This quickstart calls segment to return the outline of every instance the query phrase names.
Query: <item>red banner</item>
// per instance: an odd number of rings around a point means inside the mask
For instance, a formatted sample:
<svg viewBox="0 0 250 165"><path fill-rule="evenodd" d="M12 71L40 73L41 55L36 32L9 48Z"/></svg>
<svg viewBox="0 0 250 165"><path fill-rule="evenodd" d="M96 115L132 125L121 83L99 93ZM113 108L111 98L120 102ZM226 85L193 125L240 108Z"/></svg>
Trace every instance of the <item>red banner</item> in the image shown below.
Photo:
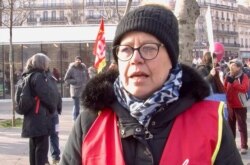
<svg viewBox="0 0 250 165"><path fill-rule="evenodd" d="M97 36L96 39L93 50L93 54L96 56L95 59L94 67L98 70L98 74L106 65L106 61L105 56L106 45L104 33L104 22L102 18L100 25L100 28Z"/></svg>

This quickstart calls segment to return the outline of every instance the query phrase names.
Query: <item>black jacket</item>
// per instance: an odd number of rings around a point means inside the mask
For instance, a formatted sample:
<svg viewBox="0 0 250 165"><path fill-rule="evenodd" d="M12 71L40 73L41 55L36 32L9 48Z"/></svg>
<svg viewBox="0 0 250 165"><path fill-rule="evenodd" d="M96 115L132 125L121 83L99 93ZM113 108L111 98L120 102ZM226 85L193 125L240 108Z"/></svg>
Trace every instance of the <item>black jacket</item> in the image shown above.
<svg viewBox="0 0 250 165"><path fill-rule="evenodd" d="M183 84L180 90L180 96L178 100L166 107L162 107L163 109L152 117L148 129L153 134L153 138L147 140L144 138L148 135L135 135L133 130L140 125L137 120L130 116L129 112L123 109L116 100L113 89L113 84L118 74L113 71L108 73L101 74L90 80L86 87L85 91L82 96L82 104L84 110L77 119L64 150L61 162L62 165L77 165L81 164L81 147L82 141L91 125L95 119L98 111L104 107L111 107L118 117L119 125L119 129L126 131L121 137L124 159L127 165L158 165L168 136L172 127L175 117L179 114L183 112L194 103L203 99L210 94L208 85L200 75L190 67L182 65L183 71ZM223 133L222 142L215 164L220 165L243 165L241 158L235 144L232 134L229 130L228 124L224 123L223 128Z"/></svg>
<svg viewBox="0 0 250 165"><path fill-rule="evenodd" d="M46 72L48 79L48 81L50 81L49 85L50 83L51 85L51 89L52 87L54 91L55 90L56 95L57 93L57 97L56 101L57 105L55 111L54 115L55 114L61 114L62 112L62 98L60 93L59 92L57 85L58 79L52 75L53 74L49 71L47 72Z"/></svg>
<svg viewBox="0 0 250 165"><path fill-rule="evenodd" d="M49 135L51 130L52 125L51 121L51 117L54 112L57 108L57 104L59 101L59 97L58 90L56 89L54 84L45 72L38 70L31 70L26 73L35 72L32 76L30 80L30 83L32 91L33 96L38 96L40 100L40 104L39 109L37 115L35 112L35 104L34 106L28 113L24 115L24 118L22 132L22 137L34 137L46 135Z"/></svg>
<svg viewBox="0 0 250 165"><path fill-rule="evenodd" d="M197 70L201 75L209 84L211 88L213 93L225 93L223 85L220 79L219 72L220 71L216 70L216 73L213 77L210 73L210 71L213 69L209 66L205 65L201 64L202 65L197 66Z"/></svg>

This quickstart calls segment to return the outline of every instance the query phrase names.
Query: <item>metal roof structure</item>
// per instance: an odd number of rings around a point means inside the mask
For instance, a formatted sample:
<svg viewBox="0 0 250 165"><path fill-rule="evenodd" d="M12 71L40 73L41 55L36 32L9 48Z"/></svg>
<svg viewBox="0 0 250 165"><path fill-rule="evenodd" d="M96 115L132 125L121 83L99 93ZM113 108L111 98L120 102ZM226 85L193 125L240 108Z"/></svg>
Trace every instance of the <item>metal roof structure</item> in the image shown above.
<svg viewBox="0 0 250 165"><path fill-rule="evenodd" d="M13 27L13 33L12 38L13 44L28 44L49 43L86 43L90 42L90 43L95 41L99 30L99 25L91 25L87 24L89 25L75 26L57 26L25 27ZM105 25L104 30L106 42L112 42L113 39L115 34L116 26L117 25ZM9 43L9 28L0 28L0 45L8 45Z"/></svg>

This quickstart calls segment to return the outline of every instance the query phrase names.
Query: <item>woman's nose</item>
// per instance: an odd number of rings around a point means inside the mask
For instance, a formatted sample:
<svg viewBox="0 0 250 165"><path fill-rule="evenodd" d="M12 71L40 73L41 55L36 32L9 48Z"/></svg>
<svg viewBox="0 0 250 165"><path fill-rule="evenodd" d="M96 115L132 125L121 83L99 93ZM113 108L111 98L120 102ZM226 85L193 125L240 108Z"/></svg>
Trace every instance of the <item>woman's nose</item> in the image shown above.
<svg viewBox="0 0 250 165"><path fill-rule="evenodd" d="M132 63L140 63L144 62L144 60L141 55L139 51L140 50L134 50L131 60Z"/></svg>

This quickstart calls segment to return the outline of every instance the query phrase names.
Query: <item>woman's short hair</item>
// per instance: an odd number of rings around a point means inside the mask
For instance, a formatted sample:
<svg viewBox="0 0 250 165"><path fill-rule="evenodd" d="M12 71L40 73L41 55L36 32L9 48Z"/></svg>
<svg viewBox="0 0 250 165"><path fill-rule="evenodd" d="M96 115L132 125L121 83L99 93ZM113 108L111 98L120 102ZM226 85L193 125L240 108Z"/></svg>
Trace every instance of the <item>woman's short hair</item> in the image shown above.
<svg viewBox="0 0 250 165"><path fill-rule="evenodd" d="M38 53L36 54L35 54L27 60L25 68L27 70L34 69L47 70L49 69L50 59L49 57L42 53Z"/></svg>

